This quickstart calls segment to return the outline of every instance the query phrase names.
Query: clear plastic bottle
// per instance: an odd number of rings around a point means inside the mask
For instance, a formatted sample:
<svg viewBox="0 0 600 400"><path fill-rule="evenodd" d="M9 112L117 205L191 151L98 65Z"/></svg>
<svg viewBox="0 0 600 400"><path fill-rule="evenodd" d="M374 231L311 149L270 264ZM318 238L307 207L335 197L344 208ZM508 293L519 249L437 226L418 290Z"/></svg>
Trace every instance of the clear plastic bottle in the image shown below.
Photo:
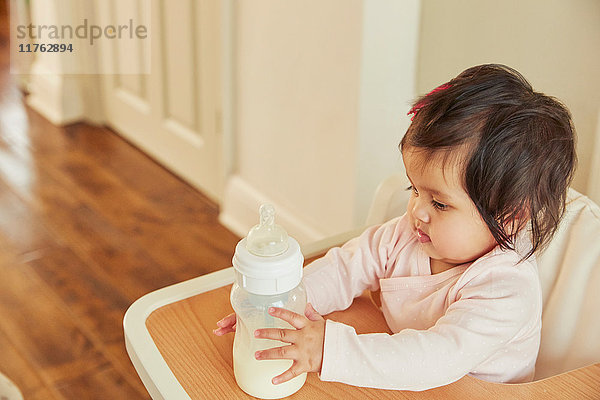
<svg viewBox="0 0 600 400"><path fill-rule="evenodd" d="M268 204L260 207L260 224L252 228L246 238L241 240L236 247L233 263L236 277L232 289L230 299L237 318L233 349L234 371L236 380L241 389L253 396L264 399L276 399L288 396L300 389L306 380L306 373L282 384L272 385L272 378L286 371L292 364L292 360L255 360L255 351L288 345L279 341L254 338L254 330L261 328L292 328L289 324L268 314L269 307L281 307L300 314L304 313L306 305L306 295L302 282L302 272L303 258L298 243L279 226L274 223L274 208Z"/></svg>

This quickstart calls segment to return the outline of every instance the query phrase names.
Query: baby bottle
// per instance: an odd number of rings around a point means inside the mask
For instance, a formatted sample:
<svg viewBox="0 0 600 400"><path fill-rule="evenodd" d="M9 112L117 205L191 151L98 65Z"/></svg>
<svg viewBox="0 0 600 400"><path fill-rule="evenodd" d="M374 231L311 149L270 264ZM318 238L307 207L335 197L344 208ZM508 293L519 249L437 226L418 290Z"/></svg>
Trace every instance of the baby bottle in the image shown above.
<svg viewBox="0 0 600 400"><path fill-rule="evenodd" d="M255 351L289 344L274 340L254 338L254 330L261 328L282 328L293 329L289 324L268 314L269 307L280 307L304 315L306 303L306 295L302 282L303 257L298 243L293 238L289 237L284 229L274 223L274 208L270 205L261 205L260 210L260 223L252 228L246 237L237 244L233 260L235 279L231 292L231 303L237 317L233 349L234 374L238 385L244 391L252 396L264 399L276 399L288 396L300 389L306 380L306 372L284 383L273 385L271 379L289 369L293 360L255 360Z"/></svg>

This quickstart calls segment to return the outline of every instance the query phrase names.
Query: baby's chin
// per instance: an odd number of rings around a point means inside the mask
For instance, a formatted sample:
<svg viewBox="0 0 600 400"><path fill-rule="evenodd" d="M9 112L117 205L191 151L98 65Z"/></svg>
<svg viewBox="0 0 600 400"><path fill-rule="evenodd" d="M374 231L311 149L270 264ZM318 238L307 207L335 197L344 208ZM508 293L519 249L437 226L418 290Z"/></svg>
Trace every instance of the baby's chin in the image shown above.
<svg viewBox="0 0 600 400"><path fill-rule="evenodd" d="M420 245L427 255L431 258L448 264L459 265L474 261L479 256L466 256L464 252L457 252L455 247L450 248L446 247L441 249L436 245L437 241L435 237L429 237L429 240L424 242L420 241Z"/></svg>
<svg viewBox="0 0 600 400"><path fill-rule="evenodd" d="M456 266L460 265L474 261L478 257L468 258L462 257L452 254L442 254L436 250L432 244L434 242L430 242L425 244L424 248L427 255L432 259L449 264Z"/></svg>

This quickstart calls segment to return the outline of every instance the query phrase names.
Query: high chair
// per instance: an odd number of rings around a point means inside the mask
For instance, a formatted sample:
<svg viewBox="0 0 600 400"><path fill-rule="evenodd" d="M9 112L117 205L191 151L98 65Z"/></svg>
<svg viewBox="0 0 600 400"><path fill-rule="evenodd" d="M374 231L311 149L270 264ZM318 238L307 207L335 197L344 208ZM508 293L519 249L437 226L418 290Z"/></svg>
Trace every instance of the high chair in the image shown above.
<svg viewBox="0 0 600 400"><path fill-rule="evenodd" d="M586 197L569 189L567 212L554 239L538 260L543 293L543 323L541 348L536 367L536 382L520 384L503 384L481 381L468 375L451 384L421 392L377 390L321 381L314 374L310 374L304 387L292 397L299 399L373 398L386 399L449 399L478 398L485 399L508 398L561 398L577 400L584 398L600 398L600 321L595 317L600 304L600 298L594 296L600 289L600 209ZM135 301L126 312L124 322L126 348L136 370L153 399L250 398L237 387L232 370L232 335L217 337L211 333L216 321L232 311L229 301L229 290L234 278L234 268L230 267L152 292ZM409 185L405 177L393 176L384 181L377 190L369 212L366 225L381 223L404 213L410 193L404 189ZM359 333L389 331L384 319L366 295L357 298L349 309L331 314L332 319L354 326ZM302 251L307 259L358 235L363 228L305 246Z"/></svg>
<svg viewBox="0 0 600 400"><path fill-rule="evenodd" d="M23 400L22 394L17 386L6 376L0 372L0 400Z"/></svg>

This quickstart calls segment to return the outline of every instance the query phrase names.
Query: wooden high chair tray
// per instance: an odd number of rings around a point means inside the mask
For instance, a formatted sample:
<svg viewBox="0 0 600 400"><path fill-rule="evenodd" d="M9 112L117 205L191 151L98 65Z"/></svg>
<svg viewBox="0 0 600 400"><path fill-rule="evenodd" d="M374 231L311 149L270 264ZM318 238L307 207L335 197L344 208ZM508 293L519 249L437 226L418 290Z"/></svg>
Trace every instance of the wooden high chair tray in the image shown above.
<svg viewBox="0 0 600 400"><path fill-rule="evenodd" d="M232 362L233 334L217 337L211 332L216 326L216 321L232 311L229 300L230 288L234 278L233 268L228 268L152 292L138 299L126 312L124 322L126 348L136 370L153 399L254 399L238 388L233 375ZM338 383L321 382L315 373L311 373L302 389L288 398L295 399L460 399L468 398L479 399L531 399L535 398L600 399L600 363L528 384L499 384L486 382L467 376L449 385L421 392L383 390L355 387ZM354 326L358 333L389 332L382 315L367 295L356 299L348 310L331 314L326 317Z"/></svg>

